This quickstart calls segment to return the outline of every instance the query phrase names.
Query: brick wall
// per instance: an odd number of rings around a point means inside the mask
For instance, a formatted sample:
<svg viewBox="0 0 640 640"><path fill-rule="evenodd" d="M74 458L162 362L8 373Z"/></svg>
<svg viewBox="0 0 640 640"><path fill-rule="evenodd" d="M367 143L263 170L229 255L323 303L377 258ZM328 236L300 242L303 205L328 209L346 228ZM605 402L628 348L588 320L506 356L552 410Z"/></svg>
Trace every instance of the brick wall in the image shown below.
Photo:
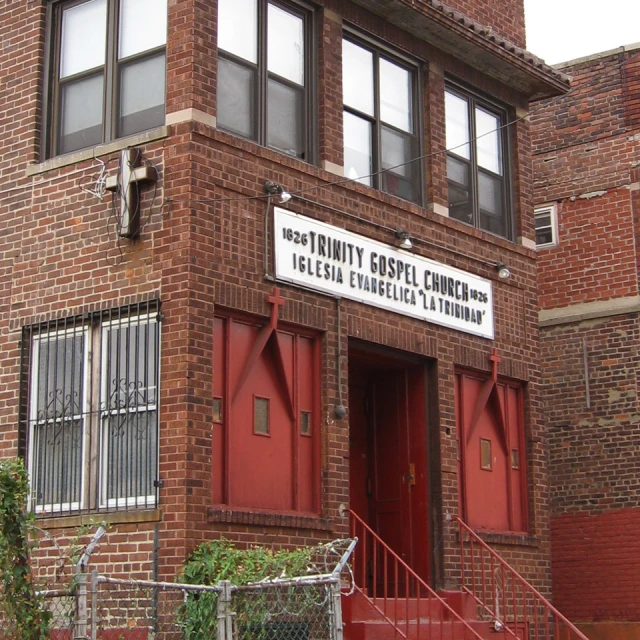
<svg viewBox="0 0 640 640"><path fill-rule="evenodd" d="M574 78L569 95L533 106L532 123L535 204L557 203L558 247L540 249L538 255L540 307L556 322L541 329L541 361L544 383L544 407L551 479L553 602L570 618L591 623L585 629L592 638L637 637L640 627L632 624L622 629L602 621L636 623L640 612L634 576L640 556L636 543L640 513L636 507L640 470L635 449L640 435L638 344L640 326L638 313L615 311L617 303L638 297L638 196L637 188L640 145L637 111L640 71L638 50L634 48L579 61L562 69ZM569 316L592 310L590 316Z"/></svg>
<svg viewBox="0 0 640 640"><path fill-rule="evenodd" d="M628 508L613 510L598 514L580 513L567 513L552 519L552 549L554 602L571 620L600 622L609 620L640 621L640 589L637 578L640 567L640 510ZM613 627L609 627L609 638L622 638L622 634ZM588 637L596 637L594 633L599 625L595 625Z"/></svg>
<svg viewBox="0 0 640 640"><path fill-rule="evenodd" d="M347 522L339 516L339 505L348 503L348 419L334 420L332 411L341 394L347 403L347 353L350 340L357 339L418 356L430 363L437 444L433 464L440 469L435 487L444 542L437 540L449 578L454 579L458 554L453 533L444 528L445 513L458 513L454 367L463 366L489 371L488 355L495 344L503 359L499 372L527 384L526 402L532 543L525 547L506 536L500 548L537 587L549 593L548 502L545 456L541 433L535 252L356 183L319 189L338 177L319 168L326 162L342 165L341 35L343 18L424 61L425 141L425 153L445 150L443 78L446 72L517 108L526 107L526 97L493 81L356 5L329 0L319 10L319 164L312 166L190 119L173 125L157 139L140 142L141 151L159 170L157 189L146 185L141 193L145 224L137 241L117 240L110 196L101 201L79 187L93 184L101 166L91 158L56 166L50 162L27 171L27 166L39 160L44 11L39 1L0 7L0 23L11 36L3 42L0 59L4 71L0 89L8 115L0 120L0 337L2 353L0 412L0 456L17 454L17 408L21 327L32 322L158 297L163 305L160 447L160 508L138 519L115 520L94 561L97 566L114 566L118 572L172 579L188 552L200 541L225 534L243 544L294 545L345 535ZM340 336L335 300L282 284L282 320L313 326L322 333L322 512L315 517L276 516L211 508L212 338L214 305L267 318L271 308L264 298L274 287L264 274L264 225L267 208L261 187L267 178L310 197L316 204L292 200L287 208L386 243L393 241L387 227L404 226L416 240L415 252L494 281L496 338L494 342L343 300ZM167 112L172 115L190 108L215 117L216 75L216 4L199 0L169 1L169 41L167 47ZM529 125L521 120L509 131L514 158L514 204L517 236L533 239ZM456 3L456 7L519 42L524 37L521 2ZM429 203L447 204L445 154L437 153L425 160L425 182ZM79 521L51 521L47 526L66 541ZM493 263L506 261L514 275L508 282L499 281ZM102 155L113 174L118 153ZM156 568L150 554L155 540L160 548ZM360 221L340 215L342 211L360 216ZM339 353L343 356L339 373L334 365Z"/></svg>

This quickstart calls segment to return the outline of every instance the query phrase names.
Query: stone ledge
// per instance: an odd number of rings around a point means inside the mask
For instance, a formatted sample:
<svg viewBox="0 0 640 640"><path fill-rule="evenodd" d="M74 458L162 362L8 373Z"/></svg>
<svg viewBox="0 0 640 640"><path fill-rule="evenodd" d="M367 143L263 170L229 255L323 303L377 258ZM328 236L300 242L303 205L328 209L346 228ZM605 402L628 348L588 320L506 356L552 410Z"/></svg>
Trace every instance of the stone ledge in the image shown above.
<svg viewBox="0 0 640 640"><path fill-rule="evenodd" d="M331 525L329 519L313 516L306 516L293 513L274 513L241 509L209 508L207 514L207 523L227 523L291 528L300 529L313 529L325 531L331 531Z"/></svg>
<svg viewBox="0 0 640 640"><path fill-rule="evenodd" d="M105 521L108 525L154 522L158 522L162 520L162 509L152 509L154 510L130 511L110 511L101 512L99 511L80 515L60 516L36 516L37 527L47 530L53 529L74 528L92 524L98 524Z"/></svg>
<svg viewBox="0 0 640 640"><path fill-rule="evenodd" d="M169 130L167 126L160 126L145 132L122 138L120 138L109 143L99 145L67 154L54 157L43 162L28 165L25 173L26 177L37 175L85 161L89 160L131 147L139 146L151 142L162 139L167 137Z"/></svg>
<svg viewBox="0 0 640 640"><path fill-rule="evenodd" d="M490 545L521 546L532 547L538 547L540 543L540 538L523 533L507 532L496 532L474 529L474 533L486 543ZM456 532L456 542L459 543L460 537L458 532ZM468 542L465 535L465 543Z"/></svg>
<svg viewBox="0 0 640 640"><path fill-rule="evenodd" d="M539 328L575 323L588 320L640 312L640 295L630 297L576 304L565 307L553 309L544 309L539 312Z"/></svg>

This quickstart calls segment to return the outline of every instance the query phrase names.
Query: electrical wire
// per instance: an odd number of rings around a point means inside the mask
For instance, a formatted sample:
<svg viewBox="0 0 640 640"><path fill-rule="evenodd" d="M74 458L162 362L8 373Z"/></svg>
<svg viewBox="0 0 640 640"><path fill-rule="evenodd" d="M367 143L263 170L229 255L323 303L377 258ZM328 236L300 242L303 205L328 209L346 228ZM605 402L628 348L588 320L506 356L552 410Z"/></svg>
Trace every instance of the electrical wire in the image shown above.
<svg viewBox="0 0 640 640"><path fill-rule="evenodd" d="M420 155L401 163L355 178L341 178L337 180L297 190L287 190L287 192L294 196L345 184L356 183L364 179L377 176L431 157L447 153L466 146L484 137L508 128L522 121L530 119L530 112L522 116L488 131L465 142L443 150L434 151ZM191 198L166 198L166 202L182 202L215 203L234 202L254 200L263 200L267 198L269 194L261 194L254 196L244 196L224 198L201 198L197 199Z"/></svg>

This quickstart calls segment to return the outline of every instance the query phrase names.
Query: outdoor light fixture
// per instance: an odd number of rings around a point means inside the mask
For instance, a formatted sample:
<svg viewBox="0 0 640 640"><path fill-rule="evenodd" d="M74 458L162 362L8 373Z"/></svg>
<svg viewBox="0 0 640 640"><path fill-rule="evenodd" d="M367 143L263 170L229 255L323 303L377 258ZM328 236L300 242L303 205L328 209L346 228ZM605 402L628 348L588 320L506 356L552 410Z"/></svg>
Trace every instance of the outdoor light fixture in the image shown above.
<svg viewBox="0 0 640 640"><path fill-rule="evenodd" d="M397 227L394 233L396 240L396 245L400 248L408 250L412 248L412 243L408 232L401 227Z"/></svg>
<svg viewBox="0 0 640 640"><path fill-rule="evenodd" d="M264 184L264 192L270 195L278 196L278 203L283 204L287 202L291 199L292 195L285 190L283 186L270 180L266 180Z"/></svg>
<svg viewBox="0 0 640 640"><path fill-rule="evenodd" d="M500 262L495 265L499 278L503 279L507 279L511 277L511 273L509 267L503 263Z"/></svg>

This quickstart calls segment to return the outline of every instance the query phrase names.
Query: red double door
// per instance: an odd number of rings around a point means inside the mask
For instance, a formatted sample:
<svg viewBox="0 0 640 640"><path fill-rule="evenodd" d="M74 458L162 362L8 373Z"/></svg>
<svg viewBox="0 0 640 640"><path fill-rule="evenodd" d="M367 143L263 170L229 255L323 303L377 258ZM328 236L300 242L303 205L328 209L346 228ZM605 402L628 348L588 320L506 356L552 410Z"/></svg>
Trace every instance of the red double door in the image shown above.
<svg viewBox="0 0 640 640"><path fill-rule="evenodd" d="M426 367L422 364L409 364L364 353L350 353L349 380L350 478L350 506L412 569L428 582L430 571L430 543L428 509L427 384Z"/></svg>

